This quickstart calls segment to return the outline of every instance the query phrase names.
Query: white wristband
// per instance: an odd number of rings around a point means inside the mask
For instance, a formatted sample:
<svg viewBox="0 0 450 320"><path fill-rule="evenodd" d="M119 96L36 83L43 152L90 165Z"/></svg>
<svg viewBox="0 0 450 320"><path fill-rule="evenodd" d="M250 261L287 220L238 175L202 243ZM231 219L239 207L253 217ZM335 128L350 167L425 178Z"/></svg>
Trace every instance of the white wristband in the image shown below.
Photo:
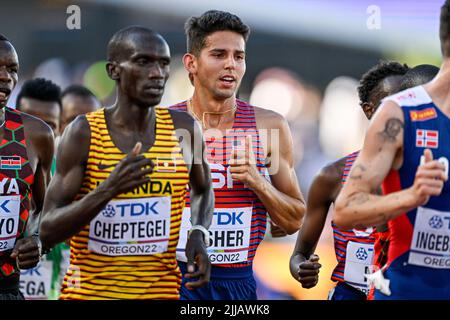
<svg viewBox="0 0 450 320"><path fill-rule="evenodd" d="M188 232L188 237L190 237L190 233L191 235L192 231L197 230L201 231L203 234L204 242L207 248L209 245L209 232L204 226L200 225L194 225Z"/></svg>

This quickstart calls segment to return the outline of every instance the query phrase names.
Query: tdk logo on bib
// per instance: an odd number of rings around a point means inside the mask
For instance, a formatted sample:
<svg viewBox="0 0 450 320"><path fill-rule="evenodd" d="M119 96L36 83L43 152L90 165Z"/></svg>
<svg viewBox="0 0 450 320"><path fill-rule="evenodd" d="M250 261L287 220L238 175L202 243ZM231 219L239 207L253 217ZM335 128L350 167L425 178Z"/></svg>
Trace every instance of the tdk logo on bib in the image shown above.
<svg viewBox="0 0 450 320"><path fill-rule="evenodd" d="M363 261L367 259L368 255L367 251L362 247L358 248L358 249L355 254L358 259Z"/></svg>
<svg viewBox="0 0 450 320"><path fill-rule="evenodd" d="M222 212L218 211L220 212L214 212L214 216L216 216L217 220L217 225L234 225L238 224L242 225L243 224L242 217L244 213L243 211L239 212Z"/></svg>
<svg viewBox="0 0 450 320"><path fill-rule="evenodd" d="M113 206L109 204L108 204L102 212L101 212L103 216L110 218L115 216L116 212L115 211L114 206Z"/></svg>
<svg viewBox="0 0 450 320"><path fill-rule="evenodd" d="M435 229L439 229L443 227L443 221L441 217L437 215L434 215L431 219L430 217L429 223L430 227L434 228ZM450 219L450 217L445 217L445 219Z"/></svg>
<svg viewBox="0 0 450 320"><path fill-rule="evenodd" d="M100 212L104 217L111 218L117 214L121 217L129 216L134 217L144 215L148 215L152 214L157 215L159 214L157 206L159 201L147 201L149 202L135 203L119 203L114 206L109 204Z"/></svg>
<svg viewBox="0 0 450 320"><path fill-rule="evenodd" d="M25 275L36 276L42 276L42 274L40 270L42 266L43 265L39 264L35 267L30 269L25 270L21 270L20 272L21 276Z"/></svg>
<svg viewBox="0 0 450 320"><path fill-rule="evenodd" d="M9 214L11 212L8 208L7 206L10 201L11 200L5 200L3 201L2 201L0 205L0 209L6 214Z"/></svg>

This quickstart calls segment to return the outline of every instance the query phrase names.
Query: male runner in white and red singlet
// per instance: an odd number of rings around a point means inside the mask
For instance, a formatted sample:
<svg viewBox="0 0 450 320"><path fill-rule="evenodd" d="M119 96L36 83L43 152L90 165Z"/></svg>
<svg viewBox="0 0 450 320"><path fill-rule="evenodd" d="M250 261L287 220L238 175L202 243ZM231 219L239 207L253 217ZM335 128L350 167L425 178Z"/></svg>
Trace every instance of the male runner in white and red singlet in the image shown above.
<svg viewBox="0 0 450 320"><path fill-rule="evenodd" d="M245 44L249 34L249 28L236 16L227 12L209 11L198 17L191 17L185 25L188 51L182 59L195 89L192 98L176 105L171 109L187 111L202 123L206 141L206 156L211 168L215 198L215 209L210 231L210 246L207 251L212 264L210 284L195 290L187 290L190 279L183 279L180 299L231 300L256 299L256 285L252 269L252 263L258 246L264 237L268 214L274 223L291 235L298 230L305 210L305 206L294 169L293 162L291 132L285 119L277 113L253 106L235 97L246 68ZM187 271L184 250L190 215L189 201L184 212L179 244L177 249L179 263L183 274ZM279 139L275 142L274 133L279 134Z"/></svg>

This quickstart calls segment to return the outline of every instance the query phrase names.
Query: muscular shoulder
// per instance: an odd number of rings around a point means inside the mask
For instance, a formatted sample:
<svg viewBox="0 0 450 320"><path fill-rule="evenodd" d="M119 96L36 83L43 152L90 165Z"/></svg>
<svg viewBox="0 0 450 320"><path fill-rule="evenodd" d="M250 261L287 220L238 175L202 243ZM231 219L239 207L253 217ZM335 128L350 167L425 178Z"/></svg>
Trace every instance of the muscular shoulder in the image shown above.
<svg viewBox="0 0 450 320"><path fill-rule="evenodd" d="M389 146L388 150L394 150L403 147L403 132L405 124L405 118L401 107L395 102L388 100L383 103L378 109L371 120L366 135L365 144L364 142L363 150L369 150L373 149L373 152L379 152L387 148L384 146Z"/></svg>
<svg viewBox="0 0 450 320"><path fill-rule="evenodd" d="M311 185L309 194L308 198L311 203L327 203L327 207L331 202L334 202L342 187L341 179L343 171L345 164L345 158L343 158L338 160L323 167L316 175Z"/></svg>
<svg viewBox="0 0 450 320"><path fill-rule="evenodd" d="M64 135L74 135L82 139L89 138L90 138L90 128L89 123L85 115L79 115L68 125L64 132Z"/></svg>
<svg viewBox="0 0 450 320"><path fill-rule="evenodd" d="M63 160L57 162L62 168L65 164L76 163L83 163L87 160L89 153L90 140L91 134L89 124L87 120L85 115L79 115L76 119L69 124L64 131L61 140L58 150L57 158Z"/></svg>
<svg viewBox="0 0 450 320"><path fill-rule="evenodd" d="M190 170L192 161L197 161L196 159L203 159L203 141L202 132L199 125L196 122L193 117L186 112L173 110L169 110L173 121L174 126L176 131L175 132L178 138L184 158Z"/></svg>
<svg viewBox="0 0 450 320"><path fill-rule="evenodd" d="M79 115L67 126L61 138L61 145L64 145L65 148L70 147L75 147L84 149L88 148L89 144L90 144L91 132L90 128L89 123L85 115Z"/></svg>
<svg viewBox="0 0 450 320"><path fill-rule="evenodd" d="M403 112L400 106L396 101L392 100L383 100L383 102L380 106L376 111L371 121L371 125L373 123L379 122L383 122L387 121L391 119L397 119L401 121L402 122L404 121L404 117Z"/></svg>
<svg viewBox="0 0 450 320"><path fill-rule="evenodd" d="M288 127L288 125L286 119L280 114L274 111L266 109L259 107L254 107L255 112L255 116L257 123L258 128L263 129L282 129Z"/></svg>
<svg viewBox="0 0 450 320"><path fill-rule="evenodd" d="M341 183L341 181L345 165L346 159L346 157L344 157L323 167L319 172L315 178L321 181L321 183L325 184L329 186L339 186Z"/></svg>
<svg viewBox="0 0 450 320"><path fill-rule="evenodd" d="M188 113L187 112L170 109L169 110L175 129L185 129L192 133L194 132L195 123L195 119Z"/></svg>
<svg viewBox="0 0 450 320"><path fill-rule="evenodd" d="M267 152L267 155L271 155L275 152L279 152L284 159L288 159L293 166L293 142L290 128L285 118L276 112L258 107L254 107L257 127L260 135L264 137L263 140L264 151ZM278 132L278 135L272 136L273 132ZM271 139L278 137L277 141Z"/></svg>
<svg viewBox="0 0 450 320"><path fill-rule="evenodd" d="M21 114L25 130L28 140L32 143L36 150L46 149L53 146L54 135L52 130L45 122L38 118L23 112Z"/></svg>

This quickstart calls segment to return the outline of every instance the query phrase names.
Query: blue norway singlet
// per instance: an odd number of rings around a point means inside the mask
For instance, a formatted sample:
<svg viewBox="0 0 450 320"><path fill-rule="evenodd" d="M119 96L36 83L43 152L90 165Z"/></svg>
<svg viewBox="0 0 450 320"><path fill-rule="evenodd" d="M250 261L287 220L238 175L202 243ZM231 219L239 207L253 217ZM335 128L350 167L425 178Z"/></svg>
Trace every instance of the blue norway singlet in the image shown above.
<svg viewBox="0 0 450 320"><path fill-rule="evenodd" d="M446 181L440 195L430 197L428 203L403 214L388 222L389 231L391 236L388 254L388 267L384 275L390 282L391 296L386 296L377 291L374 299L450 299L450 181ZM411 187L418 167L422 161L425 148L429 148L433 154L433 158L444 163L448 175L448 160L450 156L450 120L433 102L428 94L421 85L401 92L385 99L393 101L401 107L404 117L404 139L403 164L399 170L392 170L383 183L383 188L386 193L390 193Z"/></svg>

